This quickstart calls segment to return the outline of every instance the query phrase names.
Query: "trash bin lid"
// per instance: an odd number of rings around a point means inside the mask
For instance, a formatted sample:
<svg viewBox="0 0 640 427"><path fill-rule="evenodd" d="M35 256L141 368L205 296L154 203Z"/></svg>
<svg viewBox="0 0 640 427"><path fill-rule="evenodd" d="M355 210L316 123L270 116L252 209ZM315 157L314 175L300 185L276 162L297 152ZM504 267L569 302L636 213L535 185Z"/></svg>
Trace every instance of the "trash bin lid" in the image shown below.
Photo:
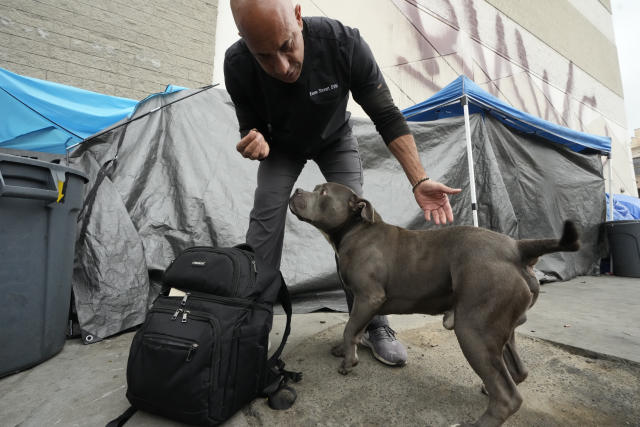
<svg viewBox="0 0 640 427"><path fill-rule="evenodd" d="M20 156L10 154L0 153L0 162L17 163L31 165L44 168L48 168L59 176L68 173L76 175L82 178L86 183L89 180L87 174L77 169L56 163L48 162L36 159Z"/></svg>

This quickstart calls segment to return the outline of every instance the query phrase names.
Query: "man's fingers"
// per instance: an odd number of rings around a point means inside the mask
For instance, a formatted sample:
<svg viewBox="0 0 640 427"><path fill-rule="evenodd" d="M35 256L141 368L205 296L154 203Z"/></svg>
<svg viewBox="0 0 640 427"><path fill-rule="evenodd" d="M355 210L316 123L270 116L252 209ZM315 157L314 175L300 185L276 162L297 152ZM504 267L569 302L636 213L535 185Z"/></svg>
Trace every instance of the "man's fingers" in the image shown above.
<svg viewBox="0 0 640 427"><path fill-rule="evenodd" d="M266 158L269 154L270 153L270 149L269 144L265 141L262 145L262 147L258 160L262 160Z"/></svg>
<svg viewBox="0 0 640 427"><path fill-rule="evenodd" d="M439 208L438 209L438 214L440 219L440 223L444 225L445 223L446 225L447 221L445 213L443 208L441 207Z"/></svg>
<svg viewBox="0 0 640 427"><path fill-rule="evenodd" d="M446 202L444 208L446 216L446 217L449 222L453 222L453 214L452 209L450 204L447 199L447 204Z"/></svg>
<svg viewBox="0 0 640 427"><path fill-rule="evenodd" d="M426 210L425 213L425 218L427 221L431 221L431 212L430 210Z"/></svg>
<svg viewBox="0 0 640 427"><path fill-rule="evenodd" d="M252 160L256 160L260 158L263 147L264 141L260 138L256 138L248 145L246 150L247 150L248 157Z"/></svg>
<svg viewBox="0 0 640 427"><path fill-rule="evenodd" d="M239 152L243 154L244 157L247 157L244 153L248 145L256 139L257 139L259 135L262 135L260 133L255 130L251 130L248 134L243 137L237 145L236 147Z"/></svg>
<svg viewBox="0 0 640 427"><path fill-rule="evenodd" d="M257 138L249 144L246 148L243 156L252 160L262 160L268 156L270 151L270 148L267 142L262 138Z"/></svg>
<svg viewBox="0 0 640 427"><path fill-rule="evenodd" d="M456 194L461 192L461 190L460 188L456 189L449 187L443 184L440 184L441 187L438 189L441 191L448 194Z"/></svg>
<svg viewBox="0 0 640 427"><path fill-rule="evenodd" d="M255 130L251 130L237 145L237 149L243 157L253 160L260 160L266 158L269 153L269 147L261 133Z"/></svg>

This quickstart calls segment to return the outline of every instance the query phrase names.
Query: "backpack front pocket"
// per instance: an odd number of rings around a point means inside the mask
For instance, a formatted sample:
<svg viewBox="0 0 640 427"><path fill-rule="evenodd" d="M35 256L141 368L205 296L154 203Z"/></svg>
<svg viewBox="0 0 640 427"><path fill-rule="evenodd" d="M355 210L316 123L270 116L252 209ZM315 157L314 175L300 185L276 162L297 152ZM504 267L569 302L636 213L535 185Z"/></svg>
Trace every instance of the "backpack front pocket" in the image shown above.
<svg viewBox="0 0 640 427"><path fill-rule="evenodd" d="M215 322L210 319L190 314L184 323L181 316L174 317L171 312L161 309L156 309L149 313L150 318L134 339L127 373L128 381L128 395L134 404L143 409L151 407L153 411L162 414L168 408L172 408L170 416L190 422L206 419L210 394L215 386L219 334ZM175 408L179 408L180 414L176 414Z"/></svg>

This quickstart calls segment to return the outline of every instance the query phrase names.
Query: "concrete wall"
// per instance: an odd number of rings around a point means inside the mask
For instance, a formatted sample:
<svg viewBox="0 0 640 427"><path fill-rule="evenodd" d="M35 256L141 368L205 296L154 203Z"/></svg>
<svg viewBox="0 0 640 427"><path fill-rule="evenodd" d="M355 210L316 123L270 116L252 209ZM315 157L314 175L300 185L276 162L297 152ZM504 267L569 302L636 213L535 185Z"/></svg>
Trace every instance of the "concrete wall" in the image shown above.
<svg viewBox="0 0 640 427"><path fill-rule="evenodd" d="M81 0L0 0L0 67L21 74L113 95L136 99L141 99L151 93L162 91L169 84L198 87L210 84L212 79L217 7L217 0L107 0L101 1Z"/></svg>
<svg viewBox="0 0 640 427"><path fill-rule="evenodd" d="M573 129L613 138L613 193L637 194L628 137L617 56L608 0L542 0L538 2L517 0L297 0L305 16L322 15L341 20L345 24L359 29L371 47L390 87L393 97L400 108L411 106L429 97L463 73L494 95L524 111ZM217 38L225 37L227 45L238 37L227 3L220 4ZM222 81L222 61L225 49L216 49L214 80ZM354 115L363 115L362 109L352 102L349 107Z"/></svg>

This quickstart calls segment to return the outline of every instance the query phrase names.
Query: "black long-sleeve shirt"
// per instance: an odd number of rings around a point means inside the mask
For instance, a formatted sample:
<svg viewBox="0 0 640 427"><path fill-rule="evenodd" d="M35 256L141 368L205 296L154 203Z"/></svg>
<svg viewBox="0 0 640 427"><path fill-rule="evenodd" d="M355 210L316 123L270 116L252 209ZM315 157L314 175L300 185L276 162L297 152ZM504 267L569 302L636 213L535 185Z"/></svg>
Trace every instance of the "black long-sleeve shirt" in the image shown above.
<svg viewBox="0 0 640 427"><path fill-rule="evenodd" d="M409 134L409 129L403 116L393 102L388 87L368 45L361 37L358 30L343 25L338 21L322 17L303 18L304 57L302 70L297 82L285 83L271 77L265 73L250 52L242 39L233 44L226 52L224 64L225 84L235 106L241 134L245 135L250 129L257 128L269 143L272 149L285 151L310 158L350 131L349 119L350 114L346 109L350 90L354 99L371 118L386 144L398 137Z"/></svg>

